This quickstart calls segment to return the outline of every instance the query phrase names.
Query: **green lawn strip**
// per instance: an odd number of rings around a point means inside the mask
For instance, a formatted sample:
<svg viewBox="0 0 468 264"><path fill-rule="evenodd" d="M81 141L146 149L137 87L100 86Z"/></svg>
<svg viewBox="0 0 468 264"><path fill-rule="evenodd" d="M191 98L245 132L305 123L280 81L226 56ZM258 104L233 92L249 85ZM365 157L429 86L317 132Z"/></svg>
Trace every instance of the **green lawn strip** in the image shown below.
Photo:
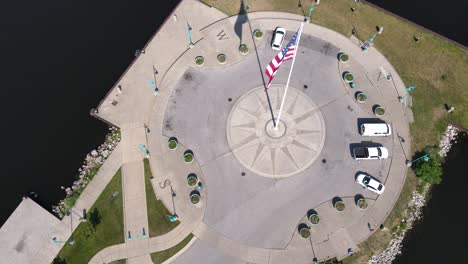
<svg viewBox="0 0 468 264"><path fill-rule="evenodd" d="M188 244L193 237L193 234L189 234L185 239L175 246L166 250L158 252L153 253L151 254L151 258L154 263L154 264L158 264L162 263L168 259L173 256Z"/></svg>
<svg viewBox="0 0 468 264"><path fill-rule="evenodd" d="M167 233L176 227L179 223L179 221L173 222L171 223L167 215L171 215L171 214L164 205L162 201L156 199L155 193L150 180L152 176L151 170L148 159L144 159L145 182L147 205L148 220L149 228L149 236L152 237L159 236Z"/></svg>
<svg viewBox="0 0 468 264"><path fill-rule="evenodd" d="M465 85L468 81L468 52L457 46L429 32L368 5L348 0L335 0L331 1L322 1L312 13L312 23L326 27L341 33L349 37L354 27L357 37L364 41L376 32L376 26L381 26L385 29L382 34L377 36L375 40L375 47L384 54L397 71L407 86L417 85L413 93L413 109L415 121L411 126L411 132L413 143L413 150L418 151L430 145L436 145L440 135L449 119L468 128L468 90ZM301 15L308 15L309 1L302 1L302 8L298 7L297 0L258 0L249 2L250 11L278 11L294 13ZM220 0L203 0L207 3L230 15L238 14L240 5L238 1ZM449 114L444 109L444 103L455 107L455 111ZM421 39L417 42L413 41L415 36ZM356 8L353 13L350 8Z"/></svg>
<svg viewBox="0 0 468 264"><path fill-rule="evenodd" d="M107 186L87 213L87 221L79 224L72 236L75 243L72 245L66 243L58 255L62 258L69 264L85 264L89 262L93 256L101 250L107 247L124 242L123 210L122 191L122 181L121 170L119 169ZM100 221L94 230L90 217L92 212L96 212L95 209L99 212L100 217ZM113 192L118 192L117 196L113 198Z"/></svg>

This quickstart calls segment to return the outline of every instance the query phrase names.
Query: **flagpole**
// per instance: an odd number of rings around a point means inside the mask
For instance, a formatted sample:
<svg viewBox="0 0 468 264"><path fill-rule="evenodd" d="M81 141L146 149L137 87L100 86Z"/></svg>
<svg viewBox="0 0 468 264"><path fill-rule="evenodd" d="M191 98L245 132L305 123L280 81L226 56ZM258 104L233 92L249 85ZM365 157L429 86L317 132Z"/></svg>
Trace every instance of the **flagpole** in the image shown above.
<svg viewBox="0 0 468 264"><path fill-rule="evenodd" d="M298 52L299 44L302 33L304 22L302 22L301 25L297 42L295 50L291 67L289 75L287 81L286 86L282 100L278 116L277 121L275 125L274 129L278 129L278 125L280 122L280 120L281 116L285 101L286 96L288 89L291 76L293 69L296 56L296 55Z"/></svg>

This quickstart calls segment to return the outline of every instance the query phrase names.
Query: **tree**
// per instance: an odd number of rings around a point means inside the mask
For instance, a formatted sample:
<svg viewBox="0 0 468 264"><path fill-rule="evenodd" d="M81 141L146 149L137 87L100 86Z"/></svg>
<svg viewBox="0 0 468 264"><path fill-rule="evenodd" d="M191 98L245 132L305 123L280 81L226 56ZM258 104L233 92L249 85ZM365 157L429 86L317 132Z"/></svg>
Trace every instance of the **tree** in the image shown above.
<svg viewBox="0 0 468 264"><path fill-rule="evenodd" d="M96 230L96 226L100 224L101 220L101 216L97 208L96 208L90 213L89 220L93 227L94 231Z"/></svg>
<svg viewBox="0 0 468 264"><path fill-rule="evenodd" d="M418 161L415 168L415 172L416 176L420 178L424 181L430 184L440 184L442 180L441 176L443 172L441 166L440 162L440 158L435 157L431 157L428 161Z"/></svg>
<svg viewBox="0 0 468 264"><path fill-rule="evenodd" d="M53 264L66 264L66 260L59 257L55 257L52 263Z"/></svg>

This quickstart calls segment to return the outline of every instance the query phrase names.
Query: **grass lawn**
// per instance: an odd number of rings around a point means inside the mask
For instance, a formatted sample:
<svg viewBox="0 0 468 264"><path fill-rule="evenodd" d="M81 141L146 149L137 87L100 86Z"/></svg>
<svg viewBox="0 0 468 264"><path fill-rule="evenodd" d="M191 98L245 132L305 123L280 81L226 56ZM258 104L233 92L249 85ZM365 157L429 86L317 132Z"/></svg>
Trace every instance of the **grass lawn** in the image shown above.
<svg viewBox="0 0 468 264"><path fill-rule="evenodd" d="M122 179L120 168L98 198L92 207L88 210L87 217L88 221L80 223L73 234L74 245L65 244L58 255L69 264L85 264L89 262L94 255L102 249L112 245L124 243L123 207L122 194ZM100 223L98 223L94 229L90 219L92 214L96 218L100 218ZM113 192L118 192L117 196L113 198ZM101 217L96 217L97 214Z"/></svg>
<svg viewBox="0 0 468 264"><path fill-rule="evenodd" d="M190 234L181 242L175 246L166 250L158 252L153 253L151 254L151 258L154 264L158 264L162 263L174 255L187 245L193 237L193 234Z"/></svg>
<svg viewBox="0 0 468 264"><path fill-rule="evenodd" d="M144 159L145 182L147 205L148 220L149 228L149 236L152 237L162 235L167 233L176 227L180 223L178 221L171 223L167 215L171 214L160 200L157 200L150 180L152 176L151 170L148 159Z"/></svg>
<svg viewBox="0 0 468 264"><path fill-rule="evenodd" d="M413 142L413 150L418 151L429 145L437 144L440 134L446 126L447 119L468 127L468 89L466 85L468 81L468 52L428 32L385 13L371 6L351 0L335 0L331 1L322 1L315 9L312 14L312 22L334 30L350 37L353 28L355 28L357 37L366 41L376 30L376 26L384 27L384 32L376 37L375 47L384 54L396 69L407 86L418 85L413 94L413 108L415 121L411 126L411 131ZM302 8L298 7L298 0L248 0L250 11L279 11L307 15L311 1L302 1ZM239 13L240 1L224 0L202 0L229 15L233 15ZM456 108L450 115L444 109L445 103ZM419 42L413 41L415 36L420 38ZM356 8L355 12L350 12L352 7Z"/></svg>

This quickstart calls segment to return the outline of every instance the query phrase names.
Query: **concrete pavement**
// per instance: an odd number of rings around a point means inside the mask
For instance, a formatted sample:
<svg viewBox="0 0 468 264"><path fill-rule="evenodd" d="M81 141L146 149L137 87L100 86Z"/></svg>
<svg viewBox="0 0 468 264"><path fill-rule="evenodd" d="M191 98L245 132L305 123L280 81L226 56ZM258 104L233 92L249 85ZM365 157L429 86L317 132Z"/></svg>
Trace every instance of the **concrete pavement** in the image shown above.
<svg viewBox="0 0 468 264"><path fill-rule="evenodd" d="M320 259L345 256L348 248L358 249L356 245L370 235L367 224L377 225L383 222L398 197L405 178L405 153L409 153L410 141L406 110L397 100L398 95L404 94L405 86L395 70L379 52L372 48L364 54L357 45L347 38L333 31L311 24L305 26L301 59L297 61L300 77L293 78L292 85L312 98L324 116L327 134L321 157L310 166L310 170L281 181L256 176L254 172L239 165L225 139L226 119L232 107L227 98L234 102L246 92L262 84L256 56L252 52L253 42L249 30L259 28L267 32L280 25L292 32L297 29L302 17L290 14L267 12L249 13L250 25L243 23L241 36L235 29L236 22L243 22L237 17L225 18L222 14L195 1L182 1L174 12L178 19L168 20L121 80L124 91L118 98L118 105L111 104L117 98L115 94L105 99L99 110L100 116L116 124L127 124L133 122L149 125L148 144L152 154L150 161L155 177L153 184L159 197L171 211L176 209L182 221L180 226L164 236L152 238L138 250L119 245L100 251L91 263L134 257L169 248L182 240L188 233L193 232L203 246L192 247L180 256L179 264L189 256L201 260L203 255L217 255L216 261L231 261L233 256L243 262L266 263L308 263L314 255ZM358 162L351 159L348 144L363 141L357 133L357 118L371 118L370 106L375 101L385 106L388 114L383 118L394 126L394 137L374 140L387 146L391 152L391 159L374 163ZM341 79L342 65L337 63L336 56L340 50L350 54L349 70L355 73L357 86L369 94L369 102L363 105L357 104L350 89ZM385 193L379 196L364 191L354 182L353 175L357 170L364 170L380 178L387 186ZM204 185L202 207L198 208L187 202L187 195L191 190L186 186L185 177L190 172L198 174ZM312 242L300 238L295 230L298 223L305 221L305 212L311 208L317 209L323 221L311 230ZM269 33L261 40L255 42L258 47L262 67L276 54L268 48ZM189 49L184 46L184 33L180 25L181 20L189 21L194 30L195 48ZM357 210L352 197L360 192L370 201L366 211ZM334 196L341 196L347 205L345 212L337 213L330 201ZM188 148L194 150L196 162L186 166L181 164L183 151ZM252 49L248 56L239 55L237 48L240 35ZM378 78L382 67L394 77L392 87ZM176 151L167 150L167 138L175 135L181 144ZM285 64L274 81L283 85L289 65ZM155 77L160 91L156 97L147 83ZM227 55L227 64L219 65L215 58L220 52ZM205 56L205 66L195 67L194 58L200 55ZM169 186L177 193L174 205ZM154 76L153 65L157 59L158 74ZM399 143L397 135L407 139L403 145Z"/></svg>

